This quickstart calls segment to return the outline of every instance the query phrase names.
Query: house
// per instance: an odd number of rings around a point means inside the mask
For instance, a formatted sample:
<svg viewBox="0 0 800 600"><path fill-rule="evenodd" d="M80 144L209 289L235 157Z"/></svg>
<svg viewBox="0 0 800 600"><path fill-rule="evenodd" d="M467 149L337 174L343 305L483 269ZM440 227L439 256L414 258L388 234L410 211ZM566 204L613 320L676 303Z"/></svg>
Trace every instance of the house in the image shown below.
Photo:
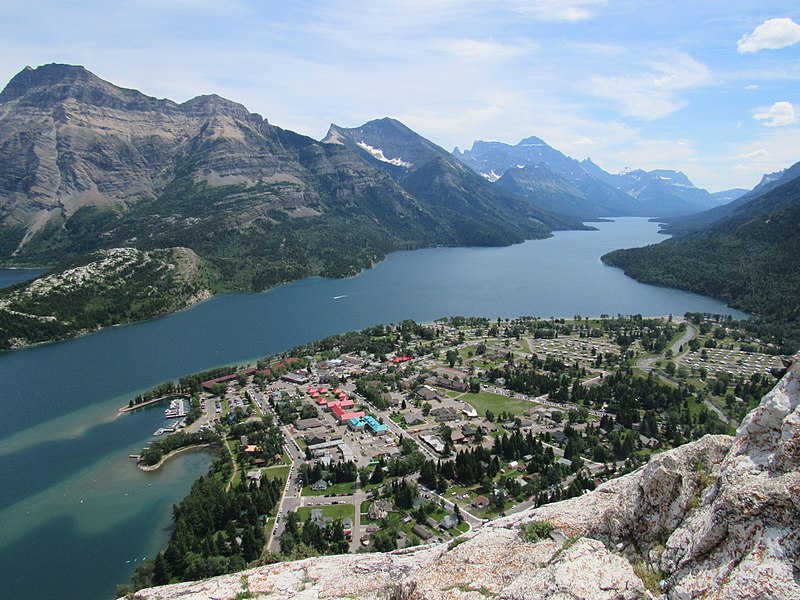
<svg viewBox="0 0 800 600"><path fill-rule="evenodd" d="M413 532L424 541L426 541L433 537L433 533L429 530L420 524L416 524L412 529Z"/></svg>
<svg viewBox="0 0 800 600"><path fill-rule="evenodd" d="M484 509L489 506L490 502L488 498L484 496L480 495L475 498L472 503L473 506L478 509Z"/></svg>
<svg viewBox="0 0 800 600"><path fill-rule="evenodd" d="M640 434L639 439L640 443L643 447L651 449L657 449L660 445L659 440L649 437Z"/></svg>
<svg viewBox="0 0 800 600"><path fill-rule="evenodd" d="M251 471L248 471L246 475L248 481L253 482L260 487L262 473L261 470L255 470Z"/></svg>
<svg viewBox="0 0 800 600"><path fill-rule="evenodd" d="M469 424L467 424L462 427L462 432L465 437L474 437L477 432L477 427ZM452 433L451 436L452 439Z"/></svg>
<svg viewBox="0 0 800 600"><path fill-rule="evenodd" d="M450 439L454 443L463 443L466 438L463 432L457 429L451 431Z"/></svg>
<svg viewBox="0 0 800 600"><path fill-rule="evenodd" d="M561 457L563 458L557 458L556 463L562 466L569 468L572 466L572 461L568 459Z"/></svg>
<svg viewBox="0 0 800 600"><path fill-rule="evenodd" d="M412 412L409 412L403 415L403 420L406 425L411 426L424 422L424 419L419 415Z"/></svg>
<svg viewBox="0 0 800 600"><path fill-rule="evenodd" d="M429 401L434 400L439 398L439 392L427 385L425 385L418 387L415 393L424 401Z"/></svg>
<svg viewBox="0 0 800 600"><path fill-rule="evenodd" d="M326 490L328 486L328 482L323 479L320 479L312 484L311 486L312 490L317 491L322 491Z"/></svg>
<svg viewBox="0 0 800 600"><path fill-rule="evenodd" d="M371 504L368 510L368 515L370 519L375 520L386 518L389 512L393 510L393 506L390 502L383 500L377 500Z"/></svg>
<svg viewBox="0 0 800 600"><path fill-rule="evenodd" d="M436 521L436 520L431 517L428 517L425 521L426 525L427 525L433 529L436 529L439 525Z"/></svg>
<svg viewBox="0 0 800 600"><path fill-rule="evenodd" d="M309 446L319 444L323 444L328 441L327 438L321 435L315 433L307 438L307 442Z"/></svg>
<svg viewBox="0 0 800 600"><path fill-rule="evenodd" d="M404 395L396 392L387 392L382 395L383 400L387 403L388 406L396 408L402 405L404 399Z"/></svg>
<svg viewBox="0 0 800 600"><path fill-rule="evenodd" d="M411 389L415 387L417 383L417 376L413 376L401 380L399 384L401 388L406 389Z"/></svg>
<svg viewBox="0 0 800 600"><path fill-rule="evenodd" d="M452 513L445 516L440 523L439 526L441 529L446 530L452 529L458 525L458 519L455 514Z"/></svg>

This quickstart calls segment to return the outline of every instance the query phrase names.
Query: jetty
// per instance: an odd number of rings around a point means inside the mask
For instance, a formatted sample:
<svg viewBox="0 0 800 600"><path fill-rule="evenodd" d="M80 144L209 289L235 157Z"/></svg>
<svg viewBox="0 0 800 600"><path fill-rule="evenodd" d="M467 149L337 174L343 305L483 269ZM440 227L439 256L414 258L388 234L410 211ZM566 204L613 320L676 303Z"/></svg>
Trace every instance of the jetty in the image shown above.
<svg viewBox="0 0 800 600"><path fill-rule="evenodd" d="M173 400L180 399L184 401L190 401L190 396L183 394L170 394L168 395L141 402L137 404L123 406L118 409L118 413L125 413L133 411L143 407L167 400Z"/></svg>

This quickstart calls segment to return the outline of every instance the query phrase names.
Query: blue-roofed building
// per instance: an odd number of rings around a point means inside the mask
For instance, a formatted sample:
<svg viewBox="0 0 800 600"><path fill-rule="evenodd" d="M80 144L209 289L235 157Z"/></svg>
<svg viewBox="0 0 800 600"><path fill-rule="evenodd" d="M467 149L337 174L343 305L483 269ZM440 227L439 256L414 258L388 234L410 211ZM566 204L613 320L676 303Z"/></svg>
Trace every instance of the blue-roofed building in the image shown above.
<svg viewBox="0 0 800 600"><path fill-rule="evenodd" d="M354 417L348 421L348 427L354 430L363 430L367 424L363 417Z"/></svg>
<svg viewBox="0 0 800 600"><path fill-rule="evenodd" d="M370 415L363 416L363 418L367 426L371 430L374 435L385 435L388 430L388 426L380 422Z"/></svg>

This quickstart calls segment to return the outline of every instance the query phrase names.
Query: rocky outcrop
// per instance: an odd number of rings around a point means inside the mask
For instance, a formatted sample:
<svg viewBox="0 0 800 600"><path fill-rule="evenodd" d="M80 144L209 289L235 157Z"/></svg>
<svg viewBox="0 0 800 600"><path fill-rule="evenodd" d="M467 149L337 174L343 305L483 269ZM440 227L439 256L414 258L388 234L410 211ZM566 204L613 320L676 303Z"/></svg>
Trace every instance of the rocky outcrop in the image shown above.
<svg viewBox="0 0 800 600"><path fill-rule="evenodd" d="M600 486L593 493L494 521L448 545L426 546L392 553L312 558L296 562L271 565L204 581L142 590L134 596L141 600L228 598L309 598L479 599L486 598L616 599L658 597L679 599L800 598L800 395L800 362L795 362L780 382L746 418L735 436L711 436L658 456L639 471ZM528 541L523 529L531 521L548 521L561 534L536 542Z"/></svg>

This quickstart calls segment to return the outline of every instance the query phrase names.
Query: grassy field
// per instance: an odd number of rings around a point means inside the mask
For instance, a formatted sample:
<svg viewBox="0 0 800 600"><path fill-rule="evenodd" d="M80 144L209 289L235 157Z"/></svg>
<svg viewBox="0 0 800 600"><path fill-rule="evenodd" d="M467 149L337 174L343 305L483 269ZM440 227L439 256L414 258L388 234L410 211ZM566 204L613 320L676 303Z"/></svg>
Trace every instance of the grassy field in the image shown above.
<svg viewBox="0 0 800 600"><path fill-rule="evenodd" d="M306 486L302 489L301 496L323 496L327 494L331 495L348 494L352 494L355 490L356 482L351 482L347 483L342 483L329 486L324 490L320 491L313 491L310 486Z"/></svg>
<svg viewBox="0 0 800 600"><path fill-rule="evenodd" d="M525 411L539 406L538 404L515 398L511 398L503 395L486 392L480 392L476 394L470 393L466 393L461 396L460 400L465 401L475 408L479 415L484 415L487 410L492 411L495 415L501 412L510 412L515 415L523 415Z"/></svg>
<svg viewBox="0 0 800 600"><path fill-rule="evenodd" d="M285 483L288 476L290 472L290 467L283 465L278 465L264 469L263 475L270 478L277 478Z"/></svg>
<svg viewBox="0 0 800 600"><path fill-rule="evenodd" d="M322 510L324 517L331 517L335 519L354 518L354 506L351 504L337 504L339 505L334 505L318 507L299 507L297 510L298 515L303 522L310 516L312 510L318 508Z"/></svg>

